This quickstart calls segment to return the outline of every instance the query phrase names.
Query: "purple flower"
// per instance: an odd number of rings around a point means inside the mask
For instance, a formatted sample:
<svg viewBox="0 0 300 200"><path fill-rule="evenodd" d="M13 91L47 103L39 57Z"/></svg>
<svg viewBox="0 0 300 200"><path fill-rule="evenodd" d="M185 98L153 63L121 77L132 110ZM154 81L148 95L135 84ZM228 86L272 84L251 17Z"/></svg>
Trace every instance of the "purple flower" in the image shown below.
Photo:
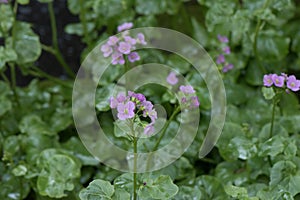
<svg viewBox="0 0 300 200"><path fill-rule="evenodd" d="M129 36L124 36L125 43L126 42L130 44L133 45L137 44L136 43L136 39L133 38Z"/></svg>
<svg viewBox="0 0 300 200"><path fill-rule="evenodd" d="M112 64L114 65L121 64L121 65L125 64L125 62L124 58L122 54L118 52L114 52L112 55Z"/></svg>
<svg viewBox="0 0 300 200"><path fill-rule="evenodd" d="M295 92L300 90L300 80L297 80L295 76L293 75L289 76L288 75L287 82L287 88L288 88L293 91Z"/></svg>
<svg viewBox="0 0 300 200"><path fill-rule="evenodd" d="M145 37L143 33L138 33L137 36L137 42L143 45L146 45L148 43L145 41Z"/></svg>
<svg viewBox="0 0 300 200"><path fill-rule="evenodd" d="M154 128L153 123L151 123L147 125L144 129L144 134L149 135L153 133L154 133Z"/></svg>
<svg viewBox="0 0 300 200"><path fill-rule="evenodd" d="M128 91L128 96L130 97L134 97L135 93L131 91Z"/></svg>
<svg viewBox="0 0 300 200"><path fill-rule="evenodd" d="M152 123L156 123L155 122L157 118L157 113L154 109L152 110L148 113L148 115L150 118Z"/></svg>
<svg viewBox="0 0 300 200"><path fill-rule="evenodd" d="M286 81L288 77L288 75L284 73L283 73L281 73L281 77L282 75L285 79Z"/></svg>
<svg viewBox="0 0 300 200"><path fill-rule="evenodd" d="M231 53L230 48L231 47L227 46L223 48L223 52L226 54L230 54Z"/></svg>
<svg viewBox="0 0 300 200"><path fill-rule="evenodd" d="M231 70L232 68L233 70L234 65L232 64L227 64L223 67L222 71L225 73Z"/></svg>
<svg viewBox="0 0 300 200"><path fill-rule="evenodd" d="M128 102L124 104L122 103L118 104L117 109L118 113L117 115L120 120L122 120L129 119L134 117L135 113L134 114L135 104L133 102L129 101Z"/></svg>
<svg viewBox="0 0 300 200"><path fill-rule="evenodd" d="M189 85L186 86L182 85L181 85L179 89L181 89L179 90L185 94L191 94L195 93L195 91L193 87Z"/></svg>
<svg viewBox="0 0 300 200"><path fill-rule="evenodd" d="M267 74L269 75L264 75L263 80L264 86L265 86L269 87L273 85L272 75L274 74Z"/></svg>
<svg viewBox="0 0 300 200"><path fill-rule="evenodd" d="M174 72L170 72L166 79L167 81L170 85L174 85L178 83L178 78L176 77L176 73Z"/></svg>
<svg viewBox="0 0 300 200"><path fill-rule="evenodd" d="M191 99L191 107L198 107L200 104L197 96L192 96Z"/></svg>
<svg viewBox="0 0 300 200"><path fill-rule="evenodd" d="M127 99L124 93L119 93L117 97L118 104L119 103L121 103L125 102L126 98Z"/></svg>
<svg viewBox="0 0 300 200"><path fill-rule="evenodd" d="M277 74L273 74L271 77L273 82L275 86L279 87L283 87L284 85L284 80L285 80L284 76L278 76Z"/></svg>
<svg viewBox="0 0 300 200"><path fill-rule="evenodd" d="M128 56L128 60L132 63L136 61L140 60L140 57L138 53L136 52L131 52Z"/></svg>
<svg viewBox="0 0 300 200"><path fill-rule="evenodd" d="M0 0L0 3L8 3L8 0Z"/></svg>
<svg viewBox="0 0 300 200"><path fill-rule="evenodd" d="M181 103L183 103L183 104L187 103L187 101L186 97L182 97L181 99Z"/></svg>
<svg viewBox="0 0 300 200"><path fill-rule="evenodd" d="M225 58L223 54L220 54L218 57L216 62L218 63L216 64L220 64L225 62Z"/></svg>
<svg viewBox="0 0 300 200"><path fill-rule="evenodd" d="M109 36L109 40L107 42L108 45L112 46L116 45L119 40L119 38L115 36L111 36L110 38Z"/></svg>
<svg viewBox="0 0 300 200"><path fill-rule="evenodd" d="M140 93L138 93L134 95L137 100L141 102L141 103L145 101L146 99L144 95Z"/></svg>
<svg viewBox="0 0 300 200"><path fill-rule="evenodd" d="M126 22L124 23L120 25L119 25L117 29L118 29L118 33L119 32L130 29L133 27L133 23L131 22L128 23Z"/></svg>
<svg viewBox="0 0 300 200"><path fill-rule="evenodd" d="M117 108L119 102L117 101L118 100L113 97L112 96L109 100L110 104L110 108L115 109L113 108Z"/></svg>
<svg viewBox="0 0 300 200"><path fill-rule="evenodd" d="M217 36L219 41L223 43L228 43L229 41L227 37L225 36L217 35L219 36Z"/></svg>
<svg viewBox="0 0 300 200"><path fill-rule="evenodd" d="M153 104L149 101L146 101L142 102L142 105L144 109L143 112L143 117L147 117L148 113L152 111L153 107Z"/></svg>
<svg viewBox="0 0 300 200"><path fill-rule="evenodd" d="M101 51L103 52L103 56L106 57L107 57L111 55L113 51L112 47L107 44L105 44L101 46Z"/></svg>
<svg viewBox="0 0 300 200"><path fill-rule="evenodd" d="M129 54L131 49L131 45L128 43L124 42L120 42L118 47L118 51L121 53L125 54Z"/></svg>

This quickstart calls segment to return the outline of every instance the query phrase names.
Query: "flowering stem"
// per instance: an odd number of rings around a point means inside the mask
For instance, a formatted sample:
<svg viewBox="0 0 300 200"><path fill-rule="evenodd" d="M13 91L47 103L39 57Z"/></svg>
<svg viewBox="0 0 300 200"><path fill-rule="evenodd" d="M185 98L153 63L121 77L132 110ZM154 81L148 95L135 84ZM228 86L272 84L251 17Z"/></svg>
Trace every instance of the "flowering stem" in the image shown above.
<svg viewBox="0 0 300 200"><path fill-rule="evenodd" d="M157 150L160 143L165 134L168 127L173 119L180 110L180 106L178 106L172 114L163 128L161 132L161 134L155 145L153 149L153 151L156 151Z"/></svg>
<svg viewBox="0 0 300 200"><path fill-rule="evenodd" d="M64 59L61 52L59 48L57 36L56 20L53 7L53 2L49 2L48 4L48 8L50 17L50 20L52 32L52 42L53 50L52 52L53 54L64 69L68 75L74 78L75 76L74 72L72 71Z"/></svg>
<svg viewBox="0 0 300 200"><path fill-rule="evenodd" d="M270 139L273 135L274 120L275 116L276 101L276 96L273 100L272 114L271 121L271 125L270 130L269 137Z"/></svg>
<svg viewBox="0 0 300 200"><path fill-rule="evenodd" d="M133 199L136 200L137 198L137 172L136 174L137 166L137 143L138 139L135 135L134 137L133 143L134 145L134 164L133 168L134 166L133 179Z"/></svg>
<svg viewBox="0 0 300 200"><path fill-rule="evenodd" d="M128 61L126 61L124 65L125 65L124 71L126 72L124 72L125 78L125 87L127 91L128 88L129 80L127 75L126 75L130 68L129 69Z"/></svg>
<svg viewBox="0 0 300 200"><path fill-rule="evenodd" d="M34 76L40 77L44 77L56 83L60 84L60 85L68 88L72 88L72 85L70 85L66 83L62 80L52 76L44 72L36 67L32 67L33 69L34 70L29 70L29 73L33 75Z"/></svg>

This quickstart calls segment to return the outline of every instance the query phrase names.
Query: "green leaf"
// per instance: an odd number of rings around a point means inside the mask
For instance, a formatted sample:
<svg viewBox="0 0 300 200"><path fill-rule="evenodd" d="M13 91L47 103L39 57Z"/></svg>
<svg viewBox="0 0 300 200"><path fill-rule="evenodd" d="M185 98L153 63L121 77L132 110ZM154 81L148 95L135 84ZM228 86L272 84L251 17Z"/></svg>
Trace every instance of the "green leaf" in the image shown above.
<svg viewBox="0 0 300 200"><path fill-rule="evenodd" d="M263 77L264 73L260 67L259 68L259 63L254 60L255 61L250 61L250 62L247 68L246 73L246 77L245 79L248 84L255 86L262 86L263 82Z"/></svg>
<svg viewBox="0 0 300 200"><path fill-rule="evenodd" d="M16 176L24 176L27 172L28 170L26 166L21 164L19 165L12 170L12 173Z"/></svg>
<svg viewBox="0 0 300 200"><path fill-rule="evenodd" d="M6 112L12 109L12 104L10 100L6 97L1 97L0 100L0 116L4 115Z"/></svg>
<svg viewBox="0 0 300 200"><path fill-rule="evenodd" d="M123 137L128 138L128 135L132 135L131 130L131 125L130 127L131 122L127 120L116 120L114 123L114 133L116 137Z"/></svg>
<svg viewBox="0 0 300 200"><path fill-rule="evenodd" d="M55 0L37 0L41 3L50 3L54 1Z"/></svg>
<svg viewBox="0 0 300 200"><path fill-rule="evenodd" d="M187 73L190 69L191 68L190 63L189 63L185 60L179 56L177 55L171 54L173 55L170 55L167 59L167 63L165 63L169 66L170 66L176 70L179 74L183 74Z"/></svg>
<svg viewBox="0 0 300 200"><path fill-rule="evenodd" d="M5 160L12 161L12 160L16 153L20 150L19 137L15 135L13 135L6 138L5 139L3 145L3 158L1 159Z"/></svg>
<svg viewBox="0 0 300 200"><path fill-rule="evenodd" d="M128 192L132 192L133 184L133 177L132 173L125 173L121 175L116 178L115 177L114 184L115 188L118 189L123 189L127 191Z"/></svg>
<svg viewBox="0 0 300 200"><path fill-rule="evenodd" d="M288 54L289 50L290 38L284 37L277 34L272 31L265 31L263 32L261 31L258 36L257 41L257 53L259 58L264 61L278 61L283 59Z"/></svg>
<svg viewBox="0 0 300 200"><path fill-rule="evenodd" d="M138 191L138 196L143 199L147 199L151 198L156 199L169 199L176 195L176 194L178 191L178 187L174 184L169 176L162 175L153 180L148 178L146 178L142 181L147 184L146 185L141 187Z"/></svg>
<svg viewBox="0 0 300 200"><path fill-rule="evenodd" d="M0 70L4 67L7 62L14 61L17 59L17 55L15 51L13 49L6 47L5 48L1 46L0 47Z"/></svg>
<svg viewBox="0 0 300 200"><path fill-rule="evenodd" d="M140 0L136 0L136 12L140 14L148 15L155 14L162 14L164 12L166 4L165 1L150 0L146 1Z"/></svg>
<svg viewBox="0 0 300 200"><path fill-rule="evenodd" d="M284 137L280 135L276 135L265 142L261 144L260 150L259 152L259 156L264 157L268 155L273 157L283 152L285 148L285 144L284 143L285 139Z"/></svg>
<svg viewBox="0 0 300 200"><path fill-rule="evenodd" d="M184 186L179 186L179 191L174 198L176 200L184 200L197 199L201 199L201 192L197 189L192 187Z"/></svg>
<svg viewBox="0 0 300 200"><path fill-rule="evenodd" d="M214 2L208 10L205 19L205 23L207 27L209 32L215 31L221 34L224 34L228 32L228 26L231 26L231 20L236 6L236 2L232 0L226 1L227 2L219 0L215 2Z"/></svg>
<svg viewBox="0 0 300 200"><path fill-rule="evenodd" d="M98 111L108 111L110 108L109 104L109 100L112 94L111 92L113 89L114 85L112 84L109 85L98 89L97 88L96 95L96 107Z"/></svg>
<svg viewBox="0 0 300 200"><path fill-rule="evenodd" d="M273 99L273 98L275 95L274 89L272 87L268 88L270 87L262 87L262 91L263 95L264 96L266 100L270 100Z"/></svg>
<svg viewBox="0 0 300 200"><path fill-rule="evenodd" d="M43 121L42 121L40 117L36 115L26 115L28 116L24 116L21 121L19 126L20 130L22 133L33 134L38 134L51 135L55 135L56 133Z"/></svg>
<svg viewBox="0 0 300 200"><path fill-rule="evenodd" d="M30 184L28 180L21 178L23 177L18 177L14 176L11 172L11 168L7 167L0 160L0 172L1 176L0 178L1 186L0 195L0 199L7 200L26 199L26 198L31 190Z"/></svg>
<svg viewBox="0 0 300 200"><path fill-rule="evenodd" d="M68 150L81 161L83 165L94 166L95 166L99 165L99 161L91 155L83 145L81 141L76 137L71 137L67 142L63 144L63 147Z"/></svg>
<svg viewBox="0 0 300 200"><path fill-rule="evenodd" d="M271 170L270 181L270 186L273 187L277 187L277 188L289 193L293 196L300 192L299 183L300 185L300 174L299 165L297 166L294 162L290 161L280 161L276 163L275 163Z"/></svg>
<svg viewBox="0 0 300 200"><path fill-rule="evenodd" d="M12 27L14 20L14 16L13 11L10 5L2 4L0 4L0 37L6 36L7 35L9 31Z"/></svg>
<svg viewBox="0 0 300 200"><path fill-rule="evenodd" d="M256 197L249 198L248 194L247 189L243 187L239 187L232 185L226 185L224 188L226 193L232 197L235 198L243 200L260 200Z"/></svg>
<svg viewBox="0 0 300 200"><path fill-rule="evenodd" d="M38 177L37 182L37 188L40 194L44 196L48 196L52 198L60 198L66 196L65 191L70 191L74 189L74 185L73 181L80 176L80 169L81 165L77 160L70 156L62 153L54 149L47 149L42 152L39 159L38 158L37 164L41 171Z"/></svg>
<svg viewBox="0 0 300 200"><path fill-rule="evenodd" d="M112 195L112 200L130 200L130 193L129 193L126 191L122 189L116 189L113 196Z"/></svg>
<svg viewBox="0 0 300 200"><path fill-rule="evenodd" d="M197 178L196 177L195 184L195 188L197 188L201 193L201 199L205 199L224 200L229 200L228 195L225 193L224 188L220 182L219 183L218 179L212 176L211 176L204 175Z"/></svg>
<svg viewBox="0 0 300 200"><path fill-rule="evenodd" d="M23 64L32 62L36 61L39 57L41 53L41 45L39 39L39 38L32 30L29 24L24 22L17 22L15 25L15 32L16 30L15 40L14 44L15 44L14 48L16 53L17 53L18 58L17 63L19 64Z"/></svg>
<svg viewBox="0 0 300 200"><path fill-rule="evenodd" d="M81 200L97 200L101 199L102 200L111 200L114 193L114 188L108 181L100 180L102 179L98 179L93 181L92 181L87 188L80 191L79 196Z"/></svg>
<svg viewBox="0 0 300 200"><path fill-rule="evenodd" d="M202 24L197 21L195 17L192 17L191 20L193 28L193 35L194 37L201 45L206 46L208 43L208 34L206 30Z"/></svg>
<svg viewBox="0 0 300 200"><path fill-rule="evenodd" d="M22 5L24 5L28 4L30 0L17 0L18 3Z"/></svg>

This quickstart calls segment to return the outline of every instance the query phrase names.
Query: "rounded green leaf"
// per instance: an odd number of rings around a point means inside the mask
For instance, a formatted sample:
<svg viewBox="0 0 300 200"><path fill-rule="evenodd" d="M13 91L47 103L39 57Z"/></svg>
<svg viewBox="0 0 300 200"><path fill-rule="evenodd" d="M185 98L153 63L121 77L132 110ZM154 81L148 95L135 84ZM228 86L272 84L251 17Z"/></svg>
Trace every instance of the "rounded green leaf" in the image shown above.
<svg viewBox="0 0 300 200"><path fill-rule="evenodd" d="M111 200L114 193L114 188L110 183L110 182L99 179L98 179L91 182L88 187L80 191L79 196L81 200Z"/></svg>
<svg viewBox="0 0 300 200"><path fill-rule="evenodd" d="M142 199L144 198L146 199L150 197L150 198L157 199L169 199L176 195L178 191L178 187L174 184L172 180L169 176L162 175L153 180L149 179L150 178L142 180L145 184L145 186L141 187L138 192L138 196Z"/></svg>

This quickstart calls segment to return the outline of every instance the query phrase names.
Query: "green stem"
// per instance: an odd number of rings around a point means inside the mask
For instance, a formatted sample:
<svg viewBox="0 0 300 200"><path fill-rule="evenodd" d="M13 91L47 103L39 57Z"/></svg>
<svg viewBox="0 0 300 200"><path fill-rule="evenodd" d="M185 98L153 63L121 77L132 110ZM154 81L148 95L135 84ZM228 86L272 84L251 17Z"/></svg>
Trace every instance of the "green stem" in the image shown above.
<svg viewBox="0 0 300 200"><path fill-rule="evenodd" d="M165 125L164 126L161 132L160 136L155 145L153 149L153 152L157 150L159 145L165 134L167 129L171 122L178 113L180 110L180 106L178 106L172 114Z"/></svg>
<svg viewBox="0 0 300 200"><path fill-rule="evenodd" d="M82 23L83 31L85 40L89 48L91 45L91 39L88 32L88 29L86 17L86 10L84 6L84 1L82 0L79 1L80 7L80 20Z"/></svg>
<svg viewBox="0 0 300 200"><path fill-rule="evenodd" d="M29 70L29 73L34 76L39 77L43 77L48 79L63 86L68 88L72 88L72 86L66 83L60 79L59 79L48 74L44 72L36 67L33 67L34 70Z"/></svg>
<svg viewBox="0 0 300 200"><path fill-rule="evenodd" d="M11 79L11 85L15 100L16 100L18 106L20 107L20 102L18 96L16 86L17 88L16 82L16 78L15 65L13 64L10 65Z"/></svg>
<svg viewBox="0 0 300 200"><path fill-rule="evenodd" d="M146 165L146 171L150 170L149 169L149 163L151 160L153 155L153 151L154 152L158 149L159 145L165 134L167 129L169 126L171 122L174 118L176 115L177 114L178 114L180 110L180 106L178 106L174 111L168 120L165 124L163 128L160 133L160 136L157 141L151 153L149 154Z"/></svg>
<svg viewBox="0 0 300 200"><path fill-rule="evenodd" d="M134 147L134 164L133 168L134 166L133 179L133 199L136 200L137 198L137 175L136 170L137 172L137 139L138 141L137 137L134 136L134 141L133 139Z"/></svg>
<svg viewBox="0 0 300 200"><path fill-rule="evenodd" d="M10 82L6 75L5 75L2 71L1 76L5 82L9 85L10 85Z"/></svg>
<svg viewBox="0 0 300 200"><path fill-rule="evenodd" d="M128 85L129 87L129 79L127 73L130 69L130 65L129 67L128 62L126 59L124 66L125 66L124 69L125 73L124 71L125 81L125 87L127 91L129 89Z"/></svg>
<svg viewBox="0 0 300 200"><path fill-rule="evenodd" d="M58 42L57 31L56 20L54 12L53 3L54 2L50 2L48 3L48 7L50 18L51 27L52 33L52 40L53 52L52 50L53 55L55 55L58 61L64 69L69 76L73 78L75 77L75 74L68 65L64 59L61 52L59 48Z"/></svg>
<svg viewBox="0 0 300 200"><path fill-rule="evenodd" d="M275 97L276 98L275 96L273 100L272 114L271 121L271 125L270 130L269 137L270 139L273 135L274 120L275 116L276 101Z"/></svg>

